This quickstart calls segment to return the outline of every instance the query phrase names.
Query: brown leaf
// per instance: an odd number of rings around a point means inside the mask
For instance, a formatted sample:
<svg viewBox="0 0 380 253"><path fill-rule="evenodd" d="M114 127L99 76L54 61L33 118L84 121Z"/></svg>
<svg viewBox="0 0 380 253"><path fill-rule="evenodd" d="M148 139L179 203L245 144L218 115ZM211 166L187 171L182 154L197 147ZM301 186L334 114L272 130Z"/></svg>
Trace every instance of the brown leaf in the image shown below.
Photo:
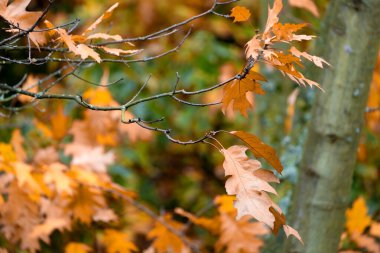
<svg viewBox="0 0 380 253"><path fill-rule="evenodd" d="M278 23L279 19L278 16L281 11L283 7L282 0L275 0L274 3L273 8L270 8L270 6L268 6L268 16L266 24L263 35L263 39L264 37L265 39L269 36L269 32L276 23Z"/></svg>
<svg viewBox="0 0 380 253"><path fill-rule="evenodd" d="M239 80L235 80L226 85L224 89L224 93L222 101L223 105L222 109L223 113L226 113L227 109L232 102L233 104L233 111L241 111L239 112L247 118L247 110L254 106L248 101L247 96L247 92L252 92L256 94L261 94L259 95L265 94L264 90L261 88L261 84L256 81L266 81L266 79L260 74L253 71L250 71L244 79Z"/></svg>
<svg viewBox="0 0 380 253"><path fill-rule="evenodd" d="M230 16L234 18L234 21L232 22L243 22L248 20L251 15L250 11L245 7L237 6L235 6L231 11L231 12Z"/></svg>
<svg viewBox="0 0 380 253"><path fill-rule="evenodd" d="M264 158L268 163L272 165L275 170L280 173L282 172L283 168L283 167L274 149L268 145L262 142L257 136L247 133L243 131L234 131L230 133L236 136L246 143L256 158Z"/></svg>
<svg viewBox="0 0 380 253"><path fill-rule="evenodd" d="M29 4L31 0L15 0L7 6L9 0L0 0L0 15L6 20L11 23L15 26L20 28L23 30L27 30L31 28L43 14L42 12L30 12L25 10ZM46 43L46 39L43 32L33 32L28 35L31 41L38 47ZM21 32L17 29L12 29L12 32ZM41 29L38 26L34 29L39 30Z"/></svg>

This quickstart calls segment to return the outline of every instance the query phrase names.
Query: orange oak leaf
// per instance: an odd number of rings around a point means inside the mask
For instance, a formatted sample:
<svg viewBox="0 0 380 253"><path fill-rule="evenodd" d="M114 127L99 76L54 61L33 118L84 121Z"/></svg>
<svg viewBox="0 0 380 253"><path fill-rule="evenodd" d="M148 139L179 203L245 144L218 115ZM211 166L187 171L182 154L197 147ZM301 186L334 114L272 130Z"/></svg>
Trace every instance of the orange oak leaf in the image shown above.
<svg viewBox="0 0 380 253"><path fill-rule="evenodd" d="M319 12L317 7L313 1L314 0L290 0L288 1L289 5L307 10L313 14L314 16L319 17Z"/></svg>
<svg viewBox="0 0 380 253"><path fill-rule="evenodd" d="M154 227L148 234L149 239L153 240L151 247L158 253L177 252L181 252L187 248L181 239L176 235L166 228L163 224L156 220ZM171 214L166 214L160 219L163 219L165 223L169 224L173 228L179 231L183 229L183 225L173 220Z"/></svg>
<svg viewBox="0 0 380 253"><path fill-rule="evenodd" d="M102 241L106 248L107 252L108 253L126 253L137 252L138 248L129 240L129 238L128 234L116 230L110 229L106 229Z"/></svg>
<svg viewBox="0 0 380 253"><path fill-rule="evenodd" d="M367 207L365 201L363 197L358 197L354 202L351 209L346 210L346 225L347 231L351 234L361 234L364 230L365 228L369 226L371 222L371 218L368 216L367 211Z"/></svg>
<svg viewBox="0 0 380 253"><path fill-rule="evenodd" d="M251 70L246 76L246 77L240 80L235 80L226 85L224 89L224 93L222 101L222 109L223 113L226 113L227 109L232 102L233 104L233 111L241 111L239 112L247 118L247 110L254 106L247 100L247 92L252 92L256 94L261 94L259 95L265 94L264 90L261 88L261 84L256 81L267 81L264 77L258 73Z"/></svg>
<svg viewBox="0 0 380 253"><path fill-rule="evenodd" d="M65 247L65 253L89 253L93 250L87 245L82 243L74 242L69 242Z"/></svg>
<svg viewBox="0 0 380 253"><path fill-rule="evenodd" d="M243 22L248 20L251 15L250 11L245 7L239 6L235 6L231 11L231 12L230 16L234 18L234 21L232 22Z"/></svg>
<svg viewBox="0 0 380 253"><path fill-rule="evenodd" d="M283 167L274 149L268 145L262 142L257 136L247 133L243 131L231 131L233 132L229 132L239 138L246 143L256 158L264 158L277 172L281 173L283 169Z"/></svg>
<svg viewBox="0 0 380 253"><path fill-rule="evenodd" d="M234 205L237 210L237 220L246 215L251 216L272 228L275 218L269 210L270 207L276 205L270 198L267 193L268 192L276 194L275 190L269 183L254 174L261 169L261 165L259 161L250 159L245 154L247 148L243 146L233 146L226 150L224 149L221 151L225 158L223 165L225 171L225 175L229 177L226 182L226 190L229 195L236 195L236 200Z"/></svg>
<svg viewBox="0 0 380 253"><path fill-rule="evenodd" d="M96 213L97 209L102 208L106 205L105 200L102 194L102 192L96 189L81 185L80 184L77 188L75 193L72 198L71 202L68 207L67 211L72 211L74 219L76 219L86 224L90 224L93 218Z"/></svg>
<svg viewBox="0 0 380 253"><path fill-rule="evenodd" d="M29 4L31 0L16 0L12 2L12 3L8 5L9 0L0 0L0 15L6 20L16 27L16 29L12 28L10 31L20 32L19 28L23 30L29 30L38 20L42 16L43 12L30 12L25 10ZM33 43L38 47L46 43L46 39L43 32L31 32L28 36ZM40 30L38 26L36 26L36 30Z"/></svg>
<svg viewBox="0 0 380 253"><path fill-rule="evenodd" d="M214 234L218 234L220 229L220 223L218 217L211 218L201 217L197 217L194 215L188 212L187 212L181 208L176 208L175 211L175 213L187 218L193 223L202 227L203 227L208 230L212 233Z"/></svg>
<svg viewBox="0 0 380 253"><path fill-rule="evenodd" d="M286 41L288 42L294 40L299 40L301 39L294 34L294 33L306 26L308 25L304 23L302 24L288 24L275 23L272 29L273 34L276 36L275 40L280 41ZM314 36L310 36L310 39L314 38L312 37Z"/></svg>
<svg viewBox="0 0 380 253"><path fill-rule="evenodd" d="M53 24L46 20L45 19L45 25L50 29L52 29L50 33L55 33L59 35L59 38L63 41L70 51L76 55L80 56L83 60L87 59L89 57L93 58L96 62L100 63L102 61L98 53L88 46L84 44L76 44L76 41L75 41L73 36L68 34L66 30L62 28L54 28Z"/></svg>

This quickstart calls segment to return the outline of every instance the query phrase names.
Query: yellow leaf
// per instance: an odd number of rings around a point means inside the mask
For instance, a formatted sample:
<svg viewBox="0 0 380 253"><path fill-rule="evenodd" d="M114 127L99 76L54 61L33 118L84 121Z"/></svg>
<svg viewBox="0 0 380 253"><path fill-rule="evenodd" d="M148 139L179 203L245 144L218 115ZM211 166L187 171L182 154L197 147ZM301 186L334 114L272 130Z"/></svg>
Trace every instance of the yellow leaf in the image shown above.
<svg viewBox="0 0 380 253"><path fill-rule="evenodd" d="M237 6L231 10L231 12L230 16L235 18L233 22L243 22L248 20L251 15L250 11L245 7Z"/></svg>
<svg viewBox="0 0 380 253"><path fill-rule="evenodd" d="M68 116L65 115L64 111L64 107L62 103L59 103L58 106L55 111L51 116L51 120L50 118L51 124L52 132L54 139L59 140L66 136L67 131L69 126L69 120Z"/></svg>
<svg viewBox="0 0 380 253"><path fill-rule="evenodd" d="M113 101L112 96L108 89L103 87L100 87L95 89L91 88L89 89L83 93L83 98L88 100L89 102L90 103L95 105L102 106L110 105Z"/></svg>
<svg viewBox="0 0 380 253"><path fill-rule="evenodd" d="M65 253L88 253L92 251L92 250L88 245L81 243L74 242L70 242L70 243L66 245L65 249Z"/></svg>
<svg viewBox="0 0 380 253"><path fill-rule="evenodd" d="M104 234L103 241L104 244L108 253L129 253L138 251L138 249L128 238L129 236L125 233L115 230L111 229L107 229Z"/></svg>
<svg viewBox="0 0 380 253"><path fill-rule="evenodd" d="M236 209L234 208L233 204L236 199L236 197L235 196L223 195L219 195L214 199L214 203L218 206L218 211L221 213L236 213Z"/></svg>
<svg viewBox="0 0 380 253"><path fill-rule="evenodd" d="M371 218L367 215L367 209L365 201L363 197L360 197L355 200L351 209L346 210L346 225L347 231L351 234L361 234L365 229L365 228L369 226L371 222Z"/></svg>

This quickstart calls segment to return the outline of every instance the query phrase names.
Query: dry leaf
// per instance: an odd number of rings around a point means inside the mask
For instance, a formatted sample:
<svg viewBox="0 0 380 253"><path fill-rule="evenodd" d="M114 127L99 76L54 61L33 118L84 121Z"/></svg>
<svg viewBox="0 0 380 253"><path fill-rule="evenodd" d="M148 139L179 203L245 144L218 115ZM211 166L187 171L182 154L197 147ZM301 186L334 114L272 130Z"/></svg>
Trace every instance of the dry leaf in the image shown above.
<svg viewBox="0 0 380 253"><path fill-rule="evenodd" d="M20 28L23 30L29 30L37 21L41 17L43 13L41 12L30 12L25 10L29 4L31 0L15 0L7 6L9 0L0 0L0 14L3 18L11 23L15 26ZM46 43L46 39L43 32L33 32L28 35L31 41L38 47ZM21 32L17 29L12 29L12 32ZM41 30L37 25L35 30Z"/></svg>
<svg viewBox="0 0 380 253"><path fill-rule="evenodd" d="M257 136L241 131L234 131L230 133L236 136L246 143L256 158L264 158L268 163L272 165L275 170L280 173L282 172L283 168L283 167L277 155L275 150L271 147L262 142Z"/></svg>

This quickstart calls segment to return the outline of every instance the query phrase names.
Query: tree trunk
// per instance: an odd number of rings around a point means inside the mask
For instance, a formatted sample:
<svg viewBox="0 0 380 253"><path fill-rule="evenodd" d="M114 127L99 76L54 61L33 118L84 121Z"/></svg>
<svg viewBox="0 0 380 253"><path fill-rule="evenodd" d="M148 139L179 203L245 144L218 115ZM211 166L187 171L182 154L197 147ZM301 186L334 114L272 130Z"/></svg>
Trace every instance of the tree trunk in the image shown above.
<svg viewBox="0 0 380 253"><path fill-rule="evenodd" d="M352 178L356 160L356 152L364 118L364 112L368 95L370 83L377 55L380 38L380 0L331 0L326 16L323 22L321 35L317 45L317 52L333 65L332 70L325 69L319 79L325 92L317 92L305 143L303 156L301 160L299 180L295 190L289 224L294 226L299 231L305 242L304 246L292 239L286 241L285 252L320 253L337 253L341 233L344 225L345 210L349 201Z"/></svg>

